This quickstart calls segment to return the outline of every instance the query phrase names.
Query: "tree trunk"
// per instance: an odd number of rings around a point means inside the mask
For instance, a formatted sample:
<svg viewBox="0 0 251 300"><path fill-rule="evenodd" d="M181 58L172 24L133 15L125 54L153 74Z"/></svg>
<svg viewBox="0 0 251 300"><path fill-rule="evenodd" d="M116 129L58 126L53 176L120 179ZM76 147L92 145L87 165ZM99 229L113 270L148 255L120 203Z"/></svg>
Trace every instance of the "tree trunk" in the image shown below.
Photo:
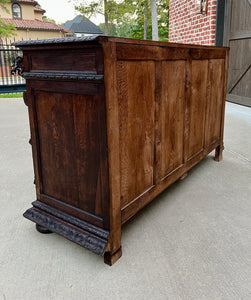
<svg viewBox="0 0 251 300"><path fill-rule="evenodd" d="M148 22L147 18L148 2L149 1L145 1L144 6L144 40L148 39L147 38L147 25L148 27L147 20Z"/></svg>
<svg viewBox="0 0 251 300"><path fill-rule="evenodd" d="M158 33L158 26L157 13L157 9L156 0L151 0L151 9L152 25L152 40L158 41L159 40Z"/></svg>
<svg viewBox="0 0 251 300"><path fill-rule="evenodd" d="M107 0L104 0L104 11L105 25L105 35L109 35L108 22L107 6Z"/></svg>

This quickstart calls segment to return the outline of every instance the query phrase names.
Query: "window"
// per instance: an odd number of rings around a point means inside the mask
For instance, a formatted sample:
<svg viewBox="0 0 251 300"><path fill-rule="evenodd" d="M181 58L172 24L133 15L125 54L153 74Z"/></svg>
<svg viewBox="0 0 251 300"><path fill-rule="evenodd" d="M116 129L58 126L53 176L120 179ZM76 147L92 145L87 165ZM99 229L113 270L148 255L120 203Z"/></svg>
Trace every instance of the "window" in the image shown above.
<svg viewBox="0 0 251 300"><path fill-rule="evenodd" d="M207 14L208 0L196 0L196 11L200 14Z"/></svg>
<svg viewBox="0 0 251 300"><path fill-rule="evenodd" d="M202 14L206 14L207 12L207 0L202 0L201 3L201 12Z"/></svg>
<svg viewBox="0 0 251 300"><path fill-rule="evenodd" d="M13 19L21 19L22 17L21 12L21 8L19 4L13 4L12 7L12 11Z"/></svg>

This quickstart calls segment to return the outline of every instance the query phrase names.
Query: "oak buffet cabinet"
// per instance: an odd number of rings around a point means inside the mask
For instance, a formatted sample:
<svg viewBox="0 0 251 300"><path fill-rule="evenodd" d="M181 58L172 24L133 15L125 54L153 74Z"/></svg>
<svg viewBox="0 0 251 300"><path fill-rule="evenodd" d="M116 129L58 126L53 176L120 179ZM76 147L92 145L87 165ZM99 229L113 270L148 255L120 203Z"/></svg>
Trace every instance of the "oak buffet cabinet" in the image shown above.
<svg viewBox="0 0 251 300"><path fill-rule="evenodd" d="M121 256L121 226L171 184L180 178L204 157L215 149L215 159L219 161L222 157L224 113L228 49L216 47L206 47L100 36L15 42L15 45L22 49L24 54L23 65L27 88L25 99L29 112L37 200L33 202L33 206L24 213L25 217L35 222L40 232L54 232L104 257L105 262L111 265Z"/></svg>

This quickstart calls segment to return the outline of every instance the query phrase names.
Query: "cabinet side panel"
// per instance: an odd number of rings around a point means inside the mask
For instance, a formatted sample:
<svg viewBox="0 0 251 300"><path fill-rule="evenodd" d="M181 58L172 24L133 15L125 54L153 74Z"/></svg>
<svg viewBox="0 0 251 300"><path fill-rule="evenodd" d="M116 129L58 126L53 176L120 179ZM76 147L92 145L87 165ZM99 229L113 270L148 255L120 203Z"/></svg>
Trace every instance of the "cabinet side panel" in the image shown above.
<svg viewBox="0 0 251 300"><path fill-rule="evenodd" d="M120 159L121 181L121 201L122 207L129 203L150 188L153 184L154 142L154 63L150 61L119 61L117 68L117 80L119 88L118 96L119 106L120 142Z"/></svg>
<svg viewBox="0 0 251 300"><path fill-rule="evenodd" d="M185 79L185 61L164 61L162 64L162 97L160 114L161 124L161 166L161 178L165 177L169 173L179 167L183 162L183 155L184 117L184 105L185 89L184 85Z"/></svg>
<svg viewBox="0 0 251 300"><path fill-rule="evenodd" d="M94 214L98 216L102 216L102 197L107 198L107 195L101 195L106 189L107 183L103 182L103 172L107 171L104 165L106 152L105 145L105 138L106 134L105 129L105 119L104 102L100 97L80 96L78 97L74 97L73 104L73 113L75 137L76 160L77 168L77 175L79 191L79 200L78 207L83 210Z"/></svg>
<svg viewBox="0 0 251 300"><path fill-rule="evenodd" d="M224 60L220 59L213 59L209 61L209 65L208 92L206 116L205 137L205 146L208 146L220 138L221 120L223 105L223 93L224 71Z"/></svg>
<svg viewBox="0 0 251 300"><path fill-rule="evenodd" d="M185 123L186 130L185 153L184 152L185 161L197 154L203 150L204 142L205 115L207 91L207 82L208 64L208 60L193 60L191 63L191 80L188 84L190 91L189 96L186 100L186 125Z"/></svg>
<svg viewBox="0 0 251 300"><path fill-rule="evenodd" d="M41 159L40 170L42 177L42 194L63 202L84 211L100 217L103 217L103 206L102 202L106 196L106 192L102 190L102 171L105 172L103 164L102 153L105 153L105 146L100 138L102 129L105 137L105 124L102 123L102 116L105 112L103 107L102 98L97 96L89 95L51 93L39 91L35 93L36 110L37 116L40 155Z"/></svg>
<svg viewBox="0 0 251 300"><path fill-rule="evenodd" d="M36 104L36 108L40 157L41 160L40 169L42 180L42 193L55 198L66 202L77 207L78 201L78 190L75 171L76 169L76 164L74 160L72 163L72 158L75 154L75 149L72 134L74 132L74 128L72 106L72 98L66 96L63 101L61 94L41 92L35 92L34 100Z"/></svg>

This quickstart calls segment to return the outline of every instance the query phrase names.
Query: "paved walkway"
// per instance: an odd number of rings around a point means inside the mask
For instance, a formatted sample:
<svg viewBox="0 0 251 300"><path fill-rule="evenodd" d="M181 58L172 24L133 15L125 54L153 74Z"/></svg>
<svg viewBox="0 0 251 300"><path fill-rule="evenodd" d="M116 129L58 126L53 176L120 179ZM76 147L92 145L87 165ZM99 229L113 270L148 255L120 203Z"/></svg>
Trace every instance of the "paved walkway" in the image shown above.
<svg viewBox="0 0 251 300"><path fill-rule="evenodd" d="M21 99L0 99L0 282L0 300L55 300L130 299L141 300L175 299L188 300L251 299L251 109L228 103L226 109L225 148L223 161L218 163L213 160L213 153L208 156L190 172L187 178L174 184L124 226L122 232L123 257L112 267L105 265L102 258L55 234L43 235L36 231L33 223L23 218L22 214L35 198L31 152L28 142L29 138L28 116L26 107Z"/></svg>

